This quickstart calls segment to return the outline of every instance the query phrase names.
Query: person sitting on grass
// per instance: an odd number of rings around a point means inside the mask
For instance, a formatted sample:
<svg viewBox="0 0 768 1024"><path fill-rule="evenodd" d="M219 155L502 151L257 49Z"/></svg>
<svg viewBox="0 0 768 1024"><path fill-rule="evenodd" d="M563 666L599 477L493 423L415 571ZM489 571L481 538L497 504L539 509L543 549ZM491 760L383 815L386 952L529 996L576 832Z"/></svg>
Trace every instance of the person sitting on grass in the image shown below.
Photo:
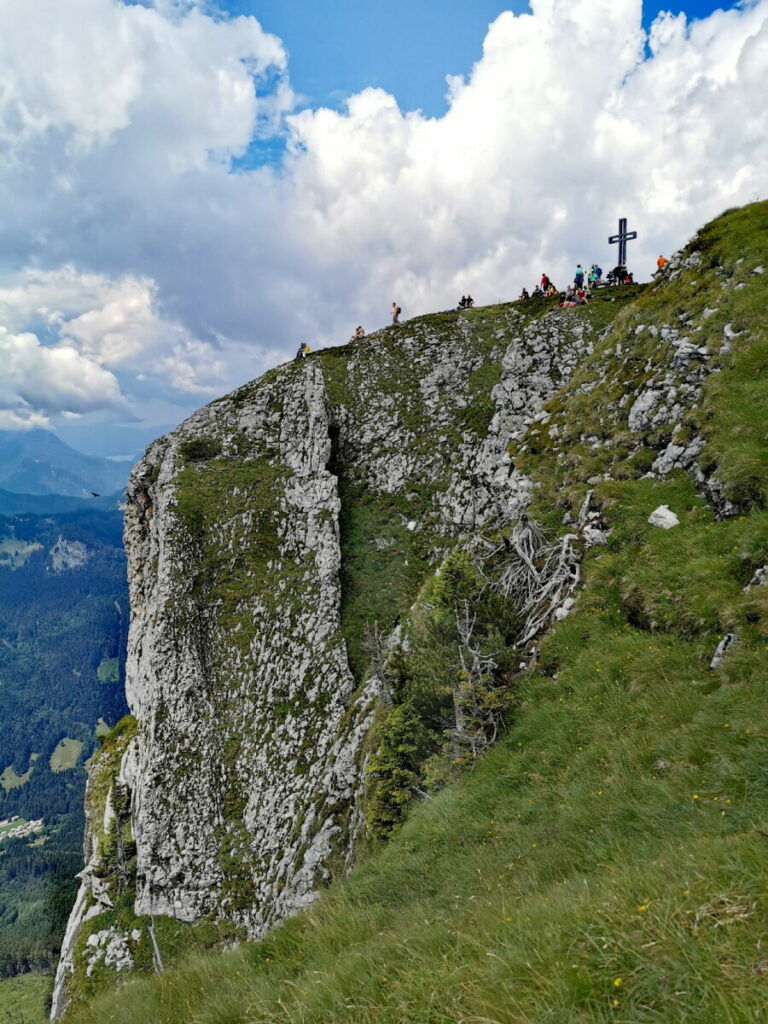
<svg viewBox="0 0 768 1024"><path fill-rule="evenodd" d="M302 342L300 345L295 358L296 360L300 360L306 358L311 351L310 346L306 342Z"/></svg>
<svg viewBox="0 0 768 1024"><path fill-rule="evenodd" d="M526 288L523 287L518 301L524 301L530 298L530 296Z"/></svg>

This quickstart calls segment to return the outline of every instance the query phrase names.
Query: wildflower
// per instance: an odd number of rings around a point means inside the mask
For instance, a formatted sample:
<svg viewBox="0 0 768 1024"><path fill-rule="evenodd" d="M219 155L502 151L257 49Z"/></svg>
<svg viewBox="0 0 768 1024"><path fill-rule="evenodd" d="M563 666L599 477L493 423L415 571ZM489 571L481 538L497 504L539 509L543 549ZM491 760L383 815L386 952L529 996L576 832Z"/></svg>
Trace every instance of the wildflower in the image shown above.
<svg viewBox="0 0 768 1024"><path fill-rule="evenodd" d="M618 977L614 979L613 983L613 987L616 988L622 987L621 986L624 980L620 977Z"/></svg>
<svg viewBox="0 0 768 1024"><path fill-rule="evenodd" d="M700 799L699 794L693 794L692 799L697 800L699 800Z"/></svg>
<svg viewBox="0 0 768 1024"><path fill-rule="evenodd" d="M645 912L647 909L647 904L644 903L637 906L637 911L640 912Z"/></svg>
<svg viewBox="0 0 768 1024"><path fill-rule="evenodd" d="M618 999L614 998L613 1000L612 998L611 1004L613 1007L617 1007L620 1005Z"/></svg>

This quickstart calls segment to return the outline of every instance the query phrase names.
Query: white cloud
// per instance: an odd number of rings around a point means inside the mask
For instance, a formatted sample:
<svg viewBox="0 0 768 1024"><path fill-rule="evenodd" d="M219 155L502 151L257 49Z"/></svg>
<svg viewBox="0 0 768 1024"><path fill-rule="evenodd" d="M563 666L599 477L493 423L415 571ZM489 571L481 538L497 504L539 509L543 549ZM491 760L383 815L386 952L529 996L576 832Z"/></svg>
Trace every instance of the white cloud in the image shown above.
<svg viewBox="0 0 768 1024"><path fill-rule="evenodd" d="M227 380L225 364L210 344L195 339L182 325L163 316L157 309L157 289L151 280L129 276L115 281L99 274L79 274L72 266L65 266L54 271L28 270L6 280L0 290L0 361L9 368L0 387L0 405L22 425L35 425L37 417L60 413L67 417L109 408L124 416L128 402L113 371L120 371L124 380L157 381L156 390L163 394L169 387L193 395L211 395Z"/></svg>
<svg viewBox="0 0 768 1024"><path fill-rule="evenodd" d="M0 253L4 253L5 285L0 291L0 320L15 337L32 328L50 351L69 351L97 372L115 374L126 389L153 381L193 394L230 386L294 351L297 341L342 342L360 321L370 329L384 322L393 297L408 315L448 307L468 288L479 302L510 298L545 270L562 282L576 261L611 260L606 239L621 214L641 233L630 254L640 275L650 272L657 253L680 245L704 220L768 188L768 117L763 95L768 71L768 0L750 0L697 22L663 14L647 39L641 29L641 0L533 0L528 15L503 14L489 27L481 58L468 76L449 79L449 111L440 119L401 111L392 95L370 88L351 98L345 111L307 110L294 114L284 48L252 18L208 17L203 4L179 0L130 7L113 0L5 0L0 15ZM281 169L231 173L230 163L257 135L285 131L290 151Z"/></svg>
<svg viewBox="0 0 768 1024"><path fill-rule="evenodd" d="M0 326L0 360L4 368L0 381L0 427L13 429L47 425L52 414L79 415L105 408L124 408L125 404L120 395L118 384L113 374L84 357L72 346L44 347L33 333L15 334Z"/></svg>

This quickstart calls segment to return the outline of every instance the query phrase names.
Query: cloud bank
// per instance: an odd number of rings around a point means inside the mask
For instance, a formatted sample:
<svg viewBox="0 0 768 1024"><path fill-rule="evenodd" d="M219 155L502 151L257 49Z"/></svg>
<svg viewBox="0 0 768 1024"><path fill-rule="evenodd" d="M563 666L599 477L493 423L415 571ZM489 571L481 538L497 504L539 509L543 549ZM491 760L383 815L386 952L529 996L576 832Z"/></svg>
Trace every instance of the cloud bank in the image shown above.
<svg viewBox="0 0 768 1024"><path fill-rule="evenodd" d="M449 79L450 109L439 119L399 110L396 98L372 88L350 98L344 110L296 110L284 46L251 18L206 14L199 4L167 2L140 7L110 0L5 0L0 18L0 359L13 352L13 372L0 385L0 417L17 425L46 422L57 414L133 416L161 398L181 411L291 355L298 341L342 343L356 324L381 325L394 298L408 315L449 307L467 289L481 302L512 298L544 270L563 282L575 262L611 261L606 239L621 214L641 233L630 257L640 276L648 275L658 252L667 252L720 210L765 194L768 174L768 116L763 95L768 72L768 0L749 0L698 22L662 14L647 37L641 28L641 0L532 0L529 14L502 13L488 29L481 59L468 76ZM261 144L286 146L280 166L258 165Z"/></svg>

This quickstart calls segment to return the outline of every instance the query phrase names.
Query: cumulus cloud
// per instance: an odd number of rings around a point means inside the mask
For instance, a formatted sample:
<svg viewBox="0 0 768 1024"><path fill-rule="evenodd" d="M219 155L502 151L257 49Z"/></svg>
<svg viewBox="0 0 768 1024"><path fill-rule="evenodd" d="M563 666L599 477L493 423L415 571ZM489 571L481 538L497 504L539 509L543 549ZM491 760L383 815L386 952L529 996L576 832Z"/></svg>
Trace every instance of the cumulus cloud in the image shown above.
<svg viewBox="0 0 768 1024"><path fill-rule="evenodd" d="M75 416L109 407L117 409L124 406L116 379L113 374L84 357L74 348L68 345L44 347L33 333L14 334L0 326L0 360L4 368L0 381L0 427L10 429L47 425L52 414Z"/></svg>
<svg viewBox="0 0 768 1024"><path fill-rule="evenodd" d="M611 261L606 239L621 214L641 233L630 254L639 275L721 209L765 194L768 177L768 118L763 94L768 70L768 0L748 0L697 22L661 14L647 38L641 27L641 0L533 0L527 14L502 13L488 28L481 58L468 75L448 80L449 109L440 119L400 110L395 97L371 88L350 98L344 110L295 110L284 47L252 18L211 17L193 0L160 0L141 6L106 0L7 0L0 8L0 267L0 318L10 338L34 330L38 352L68 352L96 374L112 374L127 394L141 376L191 396L230 386L291 353L297 341L341 342L355 324L380 325L394 297L409 315L450 306L468 288L479 302L510 298L545 271L562 282L576 261ZM284 138L288 153L279 169L242 170L236 159L274 133ZM78 413L72 398L60 407Z"/></svg>
<svg viewBox="0 0 768 1024"><path fill-rule="evenodd" d="M157 394L167 393L169 388L190 395L212 395L227 381L226 366L211 344L196 340L182 324L164 317L157 307L157 288L150 279L128 276L115 281L102 275L78 273L72 266L65 266L54 271L28 270L6 279L0 290L0 361L6 369L0 389L0 404L9 419L20 426L38 425L57 412L68 418L108 408L124 418L130 401L132 380L141 380L144 395L153 393L145 382L155 379ZM115 374L118 370L126 386L126 394Z"/></svg>

